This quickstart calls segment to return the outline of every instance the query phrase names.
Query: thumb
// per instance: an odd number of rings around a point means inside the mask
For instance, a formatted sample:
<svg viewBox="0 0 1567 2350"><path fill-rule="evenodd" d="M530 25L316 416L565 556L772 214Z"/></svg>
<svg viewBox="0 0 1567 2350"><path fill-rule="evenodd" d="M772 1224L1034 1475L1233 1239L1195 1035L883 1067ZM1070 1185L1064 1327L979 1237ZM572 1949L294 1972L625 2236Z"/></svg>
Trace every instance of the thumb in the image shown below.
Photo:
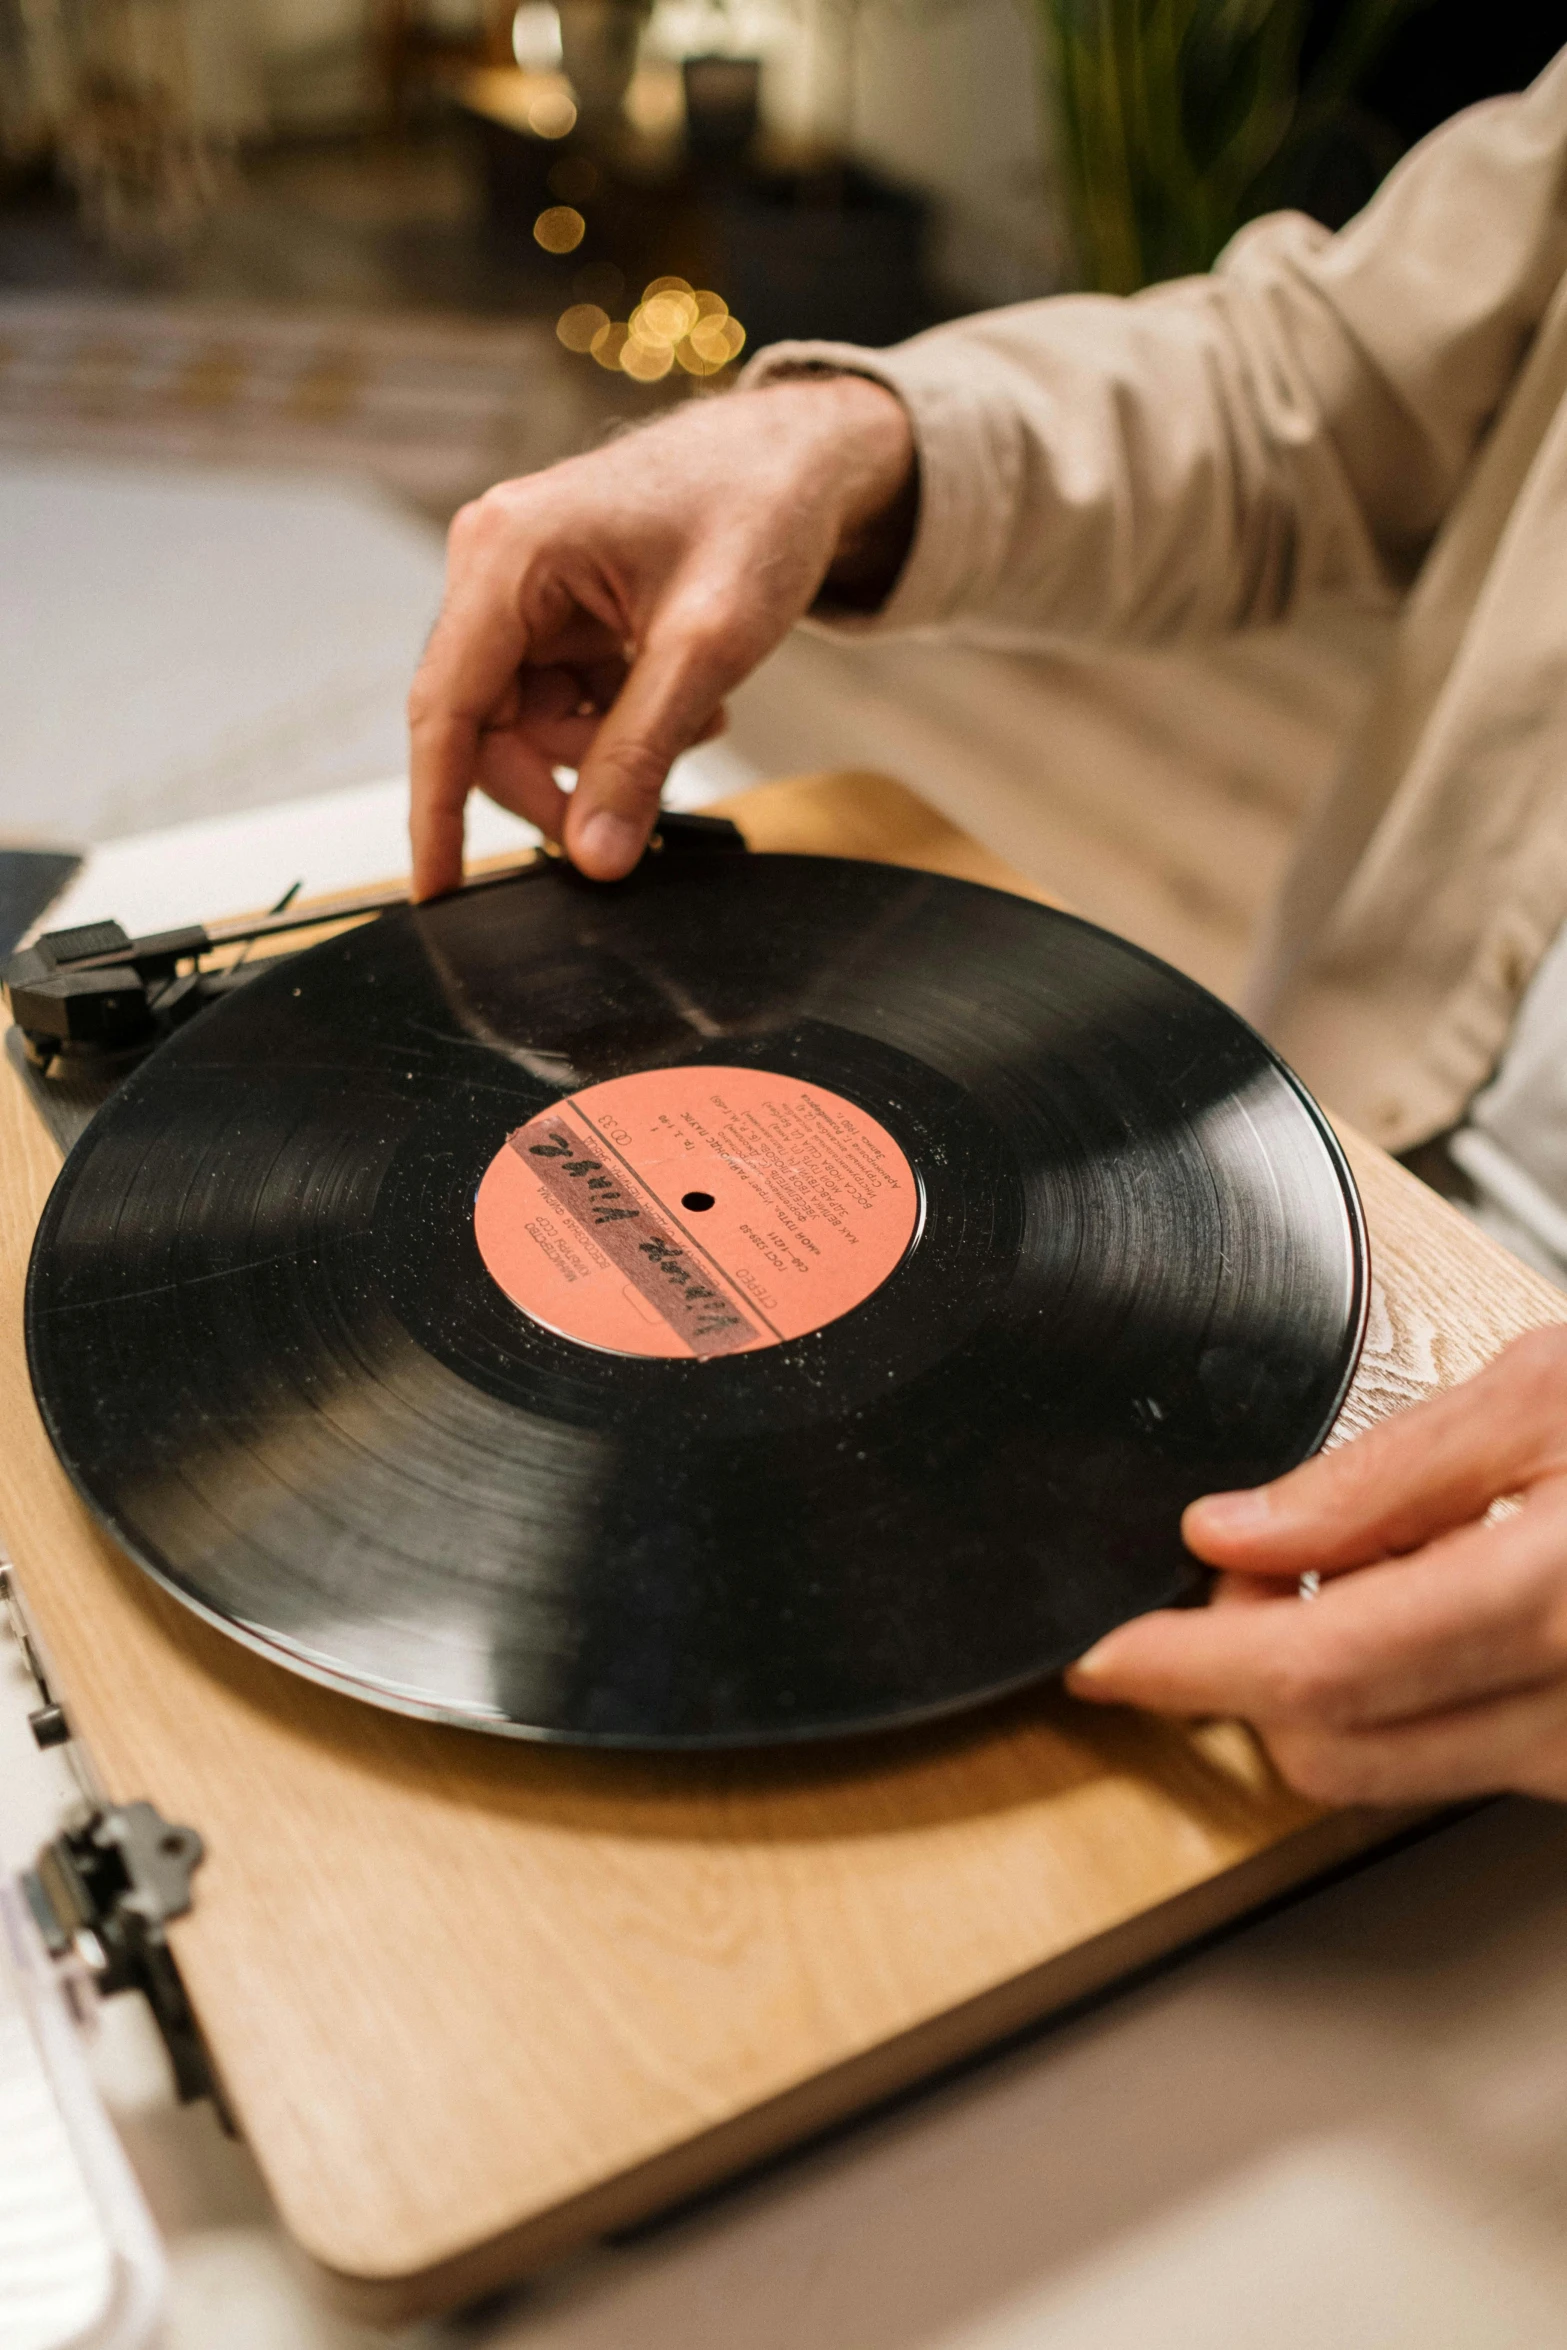
<svg viewBox="0 0 1567 2350"><path fill-rule="evenodd" d="M642 853L657 817L661 791L673 759L715 729L724 695L751 665L734 632L668 627L653 635L631 668L580 769L565 823L565 846L575 865L592 879L614 880L629 872Z"/></svg>

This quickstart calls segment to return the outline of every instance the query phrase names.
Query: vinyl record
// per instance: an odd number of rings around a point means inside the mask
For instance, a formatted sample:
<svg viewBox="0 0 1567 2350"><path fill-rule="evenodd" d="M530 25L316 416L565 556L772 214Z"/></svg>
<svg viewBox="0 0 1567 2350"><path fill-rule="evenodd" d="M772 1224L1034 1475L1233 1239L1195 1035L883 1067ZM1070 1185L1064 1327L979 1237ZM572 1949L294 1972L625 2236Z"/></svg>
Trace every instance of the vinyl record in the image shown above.
<svg viewBox="0 0 1567 2350"><path fill-rule="evenodd" d="M1090 924L978 886L870 864L696 851L651 857L621 885L588 885L564 865L382 918L278 965L196 1019L123 1084L70 1155L40 1226L27 1295L31 1369L49 1433L83 1496L128 1552L181 1599L279 1662L388 1706L500 1732L609 1745L693 1747L829 1735L943 1713L1053 1671L1122 1619L1200 1589L1177 1520L1196 1494L1274 1476L1323 1440L1353 1372L1365 1315L1365 1247L1352 1181L1321 1114L1259 1037L1192 981Z"/></svg>

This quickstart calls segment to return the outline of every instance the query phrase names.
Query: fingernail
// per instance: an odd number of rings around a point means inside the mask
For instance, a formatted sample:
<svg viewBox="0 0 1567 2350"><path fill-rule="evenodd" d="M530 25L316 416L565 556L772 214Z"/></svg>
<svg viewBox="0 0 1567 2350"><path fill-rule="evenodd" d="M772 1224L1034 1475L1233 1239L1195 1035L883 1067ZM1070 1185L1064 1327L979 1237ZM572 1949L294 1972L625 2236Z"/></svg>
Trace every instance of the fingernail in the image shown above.
<svg viewBox="0 0 1567 2350"><path fill-rule="evenodd" d="M1191 1515L1200 1517L1204 1529L1210 1533L1243 1534L1258 1531L1270 1517L1272 1508L1270 1490L1266 1487L1217 1493L1202 1497L1191 1506Z"/></svg>
<svg viewBox="0 0 1567 2350"><path fill-rule="evenodd" d="M633 820L607 809L599 809L587 816L576 835L575 862L589 864L605 878L617 878L629 871L641 854L645 839L644 831Z"/></svg>
<svg viewBox="0 0 1567 2350"><path fill-rule="evenodd" d="M1065 1677L1069 1687L1075 1687L1082 1682L1091 1682L1102 1673L1106 1654L1115 1635L1108 1635L1085 1652L1067 1668Z"/></svg>

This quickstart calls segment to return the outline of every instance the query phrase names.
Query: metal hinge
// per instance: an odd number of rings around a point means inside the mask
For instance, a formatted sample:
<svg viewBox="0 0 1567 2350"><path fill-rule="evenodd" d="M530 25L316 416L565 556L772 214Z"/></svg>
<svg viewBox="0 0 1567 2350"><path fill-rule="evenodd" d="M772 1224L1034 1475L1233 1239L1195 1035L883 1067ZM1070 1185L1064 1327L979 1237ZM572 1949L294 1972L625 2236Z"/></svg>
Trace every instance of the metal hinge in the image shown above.
<svg viewBox="0 0 1567 2350"><path fill-rule="evenodd" d="M71 1735L64 1711L53 1693L41 1658L19 1601L8 1564L0 1563L0 1613L18 1649L38 1700L27 1717L36 1743L46 1749L66 1744Z"/></svg>
<svg viewBox="0 0 1567 2350"><path fill-rule="evenodd" d="M146 1997L171 2059L177 2093L182 2103L214 2095L214 2085L204 2046L164 1932L165 1924L191 1909L191 1873L203 1857L202 1839L192 1827L169 1824L149 1801L98 1806L44 1847L33 1869L22 1874L21 1886L47 1950L56 1961L77 1960L102 1998L135 1989Z"/></svg>
<svg viewBox="0 0 1567 2350"><path fill-rule="evenodd" d="M223 2114L207 2055L163 1928L191 1908L191 1877L205 1850L196 1829L167 1822L149 1801L113 1805L102 1798L74 1742L65 1712L54 1692L7 1564L0 1563L0 1614L17 1644L38 1700L28 1715L34 1738L41 1747L63 1747L84 1800L78 1816L39 1853L34 1868L21 1874L20 1885L46 1948L57 1963L74 1968L100 1998L135 1989L145 1995L169 2054L178 2095L183 2103L210 2096Z"/></svg>

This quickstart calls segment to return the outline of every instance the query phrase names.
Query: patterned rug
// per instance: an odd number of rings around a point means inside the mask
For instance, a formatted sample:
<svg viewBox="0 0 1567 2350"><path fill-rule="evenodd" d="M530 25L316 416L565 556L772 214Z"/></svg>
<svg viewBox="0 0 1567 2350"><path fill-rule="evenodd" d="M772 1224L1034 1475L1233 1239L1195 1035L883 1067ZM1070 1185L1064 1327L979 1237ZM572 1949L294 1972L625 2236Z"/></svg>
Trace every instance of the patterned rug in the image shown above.
<svg viewBox="0 0 1567 2350"><path fill-rule="evenodd" d="M129 299L0 294L0 449L366 474L440 520L492 481L531 470L597 442L617 416L647 414L659 395L617 384L564 353L547 322L488 324L438 318L186 305Z"/></svg>

